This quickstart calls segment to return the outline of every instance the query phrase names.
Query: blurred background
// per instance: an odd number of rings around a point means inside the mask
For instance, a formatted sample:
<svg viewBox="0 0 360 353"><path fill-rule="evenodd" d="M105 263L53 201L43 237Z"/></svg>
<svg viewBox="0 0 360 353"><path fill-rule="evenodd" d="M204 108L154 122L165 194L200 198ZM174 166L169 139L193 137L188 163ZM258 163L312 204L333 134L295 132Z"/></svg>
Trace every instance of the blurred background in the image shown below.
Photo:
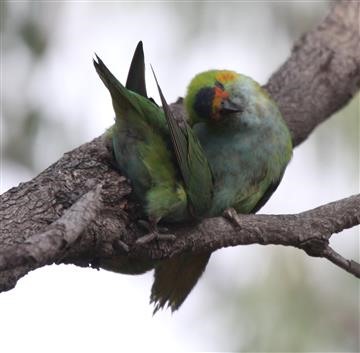
<svg viewBox="0 0 360 353"><path fill-rule="evenodd" d="M143 40L147 64L153 64L168 102L172 102L185 93L186 85L197 72L212 68L228 68L244 73L264 84L270 76L288 57L294 41L303 33L314 27L327 13L330 2L143 2L29 2L1 1L1 192L32 178L68 151L103 133L113 123L113 112L109 95L91 65L95 51L121 81L125 82L130 61L137 42ZM212 257L206 272L179 312L172 315L168 310L152 317L152 307L148 304L152 273L134 277L72 266L51 266L32 272L20 281L14 290L0 295L0 344L2 352L53 352L76 351L96 352L157 351L328 352L359 352L359 281L325 260L312 258L297 250L278 246L240 246L217 251ZM261 212L266 213L294 213L303 211L359 192L359 94L347 107L317 128L307 141L295 149L294 157L278 190ZM332 236L331 242L335 249L348 258L359 259L359 227ZM158 100L157 92L148 66L148 92Z"/></svg>

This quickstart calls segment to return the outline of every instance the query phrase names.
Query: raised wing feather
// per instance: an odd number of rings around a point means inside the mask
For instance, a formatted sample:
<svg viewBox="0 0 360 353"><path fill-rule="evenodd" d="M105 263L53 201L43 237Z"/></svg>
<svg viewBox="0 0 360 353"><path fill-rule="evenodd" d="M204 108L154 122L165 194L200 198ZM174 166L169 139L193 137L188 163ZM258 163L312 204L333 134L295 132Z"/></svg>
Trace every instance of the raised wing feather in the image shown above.
<svg viewBox="0 0 360 353"><path fill-rule="evenodd" d="M196 217L202 217L207 213L211 205L213 193L213 177L210 166L202 148L196 136L188 124L184 120L182 123L184 127L180 127L172 113L166 101L153 71L154 76L156 81L165 115L169 128L170 134L176 157L186 189L189 199L191 207L190 212Z"/></svg>
<svg viewBox="0 0 360 353"><path fill-rule="evenodd" d="M172 207L176 207L182 202L186 202L185 192L181 194L176 176L177 168L172 158L172 153L168 147L170 136L163 110L146 98L124 87L107 68L103 62L97 56L97 61L94 61L95 68L103 82L110 92L116 116L115 124L110 133L115 158L118 166L132 182L133 188L139 199L143 202L149 216L157 218L166 217L167 213L173 211ZM162 199L158 195L166 195Z"/></svg>
<svg viewBox="0 0 360 353"><path fill-rule="evenodd" d="M145 121L160 134L164 136L168 135L168 128L163 113L155 103L150 99L144 97L124 87L115 77L97 55L96 57L97 61L94 60L94 65L97 72L103 82L108 89L112 97L112 101L116 116L116 121L131 119L141 119Z"/></svg>
<svg viewBox="0 0 360 353"><path fill-rule="evenodd" d="M141 95L147 99L147 95L145 79L145 66L144 59L143 44L141 40L137 46L134 53L130 67L125 87Z"/></svg>
<svg viewBox="0 0 360 353"><path fill-rule="evenodd" d="M96 54L97 61L93 60L93 63L98 74L101 79L110 92L112 99L115 112L117 118L124 115L128 109L129 105L136 111L140 114L142 114L142 110L139 104L139 100L132 92L127 89L119 82L102 61Z"/></svg>

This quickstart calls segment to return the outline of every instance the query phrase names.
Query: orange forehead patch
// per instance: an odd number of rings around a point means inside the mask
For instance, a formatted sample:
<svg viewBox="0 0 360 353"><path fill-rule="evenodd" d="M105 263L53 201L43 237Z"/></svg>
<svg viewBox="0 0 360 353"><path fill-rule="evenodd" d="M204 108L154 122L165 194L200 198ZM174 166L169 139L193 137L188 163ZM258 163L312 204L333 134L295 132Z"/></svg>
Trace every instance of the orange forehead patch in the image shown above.
<svg viewBox="0 0 360 353"><path fill-rule="evenodd" d="M217 120L220 118L219 109L220 106L222 101L227 98L229 97L229 93L217 87L215 87L215 95L212 104L213 119Z"/></svg>
<svg viewBox="0 0 360 353"><path fill-rule="evenodd" d="M236 77L236 73L232 71L222 70L224 71L220 71L215 75L216 80L223 84L224 84L235 79Z"/></svg>

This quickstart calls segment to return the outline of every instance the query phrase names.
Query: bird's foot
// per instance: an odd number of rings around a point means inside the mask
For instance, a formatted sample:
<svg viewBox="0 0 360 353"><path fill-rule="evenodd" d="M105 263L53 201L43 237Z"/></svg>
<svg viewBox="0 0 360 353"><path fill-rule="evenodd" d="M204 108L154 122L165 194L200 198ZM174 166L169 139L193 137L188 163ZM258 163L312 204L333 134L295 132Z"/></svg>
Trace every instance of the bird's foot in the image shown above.
<svg viewBox="0 0 360 353"><path fill-rule="evenodd" d="M141 237L136 240L136 244L141 245L147 244L148 243L156 239L157 240L175 241L176 237L174 234L167 234L161 233L157 230L152 230L152 231L144 236Z"/></svg>
<svg viewBox="0 0 360 353"><path fill-rule="evenodd" d="M237 227L241 228L241 219L239 215L234 208L229 208L224 211L223 216L225 218L235 225Z"/></svg>
<svg viewBox="0 0 360 353"><path fill-rule="evenodd" d="M169 230L165 227L159 227L151 222L148 222L144 220L139 220L138 223L141 227L145 228L149 233L141 237L136 240L136 244L137 244L141 245L146 244L154 240L160 240L173 241L177 238L174 234L170 234L166 233Z"/></svg>
<svg viewBox="0 0 360 353"><path fill-rule="evenodd" d="M117 239L115 243L114 241L114 246L118 249L124 251L126 253L128 253L130 251L130 247L124 242L122 240L118 239L118 241Z"/></svg>

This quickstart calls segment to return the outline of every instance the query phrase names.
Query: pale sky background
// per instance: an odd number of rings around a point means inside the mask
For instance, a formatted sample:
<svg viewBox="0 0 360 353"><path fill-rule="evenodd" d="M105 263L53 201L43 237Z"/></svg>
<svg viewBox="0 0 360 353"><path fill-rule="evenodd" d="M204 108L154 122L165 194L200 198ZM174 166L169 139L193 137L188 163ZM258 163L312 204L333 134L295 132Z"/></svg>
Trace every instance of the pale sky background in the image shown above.
<svg viewBox="0 0 360 353"><path fill-rule="evenodd" d="M5 32L1 32L1 115L2 129L1 192L32 178L68 151L96 137L112 124L114 115L109 95L93 68L92 61L95 51L123 83L138 40L143 40L147 67L148 93L159 101L148 63L153 65L169 103L184 95L187 84L196 73L213 68L233 69L250 76L263 84L289 55L294 39L316 24L327 12L328 2L252 2L214 2L210 3L182 2L21 2L9 1L7 5ZM342 351L356 351L359 347L359 292L358 281L325 260L311 258L297 250L280 247L245 246L220 250L213 255L204 276L178 312L164 311L153 317L149 301L152 273L139 276L130 276L72 266L50 266L34 271L19 281L15 289L0 295L0 352L62 352L191 351ZM294 213L303 211L359 192L359 95L345 111L320 126L303 145L297 148L280 187L260 213ZM27 108L25 101L41 111L44 117L31 145L31 162L20 163L6 152L6 147ZM49 38L46 54L36 62L22 41L11 41L10 32L31 15ZM330 243L345 256L359 260L359 229L355 228L333 236ZM281 331L271 331L282 326Z"/></svg>

